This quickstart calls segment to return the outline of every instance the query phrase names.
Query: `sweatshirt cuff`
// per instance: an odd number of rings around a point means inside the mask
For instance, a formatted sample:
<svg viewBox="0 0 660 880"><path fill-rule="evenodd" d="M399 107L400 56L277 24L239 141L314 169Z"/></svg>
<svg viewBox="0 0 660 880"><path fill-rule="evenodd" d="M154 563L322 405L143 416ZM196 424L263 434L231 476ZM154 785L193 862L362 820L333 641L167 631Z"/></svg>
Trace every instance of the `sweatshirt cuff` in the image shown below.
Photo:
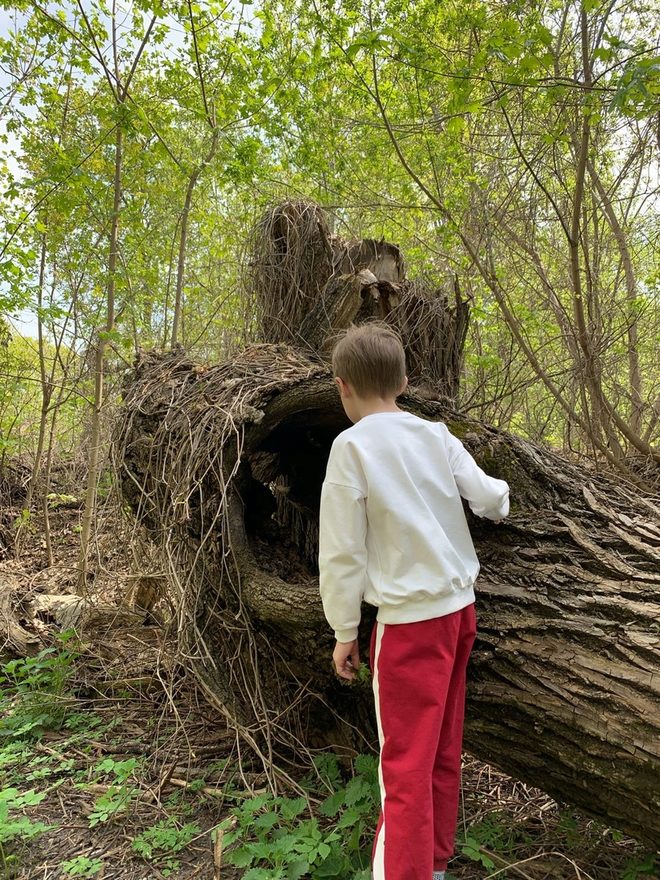
<svg viewBox="0 0 660 880"><path fill-rule="evenodd" d="M343 643L349 643L357 640L358 636L358 632L357 628L353 628L353 629L335 630L335 637L338 642Z"/></svg>
<svg viewBox="0 0 660 880"><path fill-rule="evenodd" d="M480 514L483 517L493 520L497 520L504 519L509 514L509 494L508 491L497 507L492 508Z"/></svg>

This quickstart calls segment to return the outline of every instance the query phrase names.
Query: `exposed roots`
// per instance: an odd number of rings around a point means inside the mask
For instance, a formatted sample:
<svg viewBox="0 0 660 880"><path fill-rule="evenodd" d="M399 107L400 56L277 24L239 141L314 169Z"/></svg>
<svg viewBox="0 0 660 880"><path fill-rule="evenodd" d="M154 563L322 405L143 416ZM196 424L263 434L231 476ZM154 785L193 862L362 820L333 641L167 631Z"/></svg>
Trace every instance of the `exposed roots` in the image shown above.
<svg viewBox="0 0 660 880"><path fill-rule="evenodd" d="M334 338L352 323L359 324L376 319L386 321L400 333L406 350L409 380L432 396L456 400L469 312L469 301L462 298L456 280L441 286L406 280L403 256L396 245L371 239L347 241L331 233L322 209L314 203L299 200L282 202L268 209L255 226L249 244L249 259L245 282L249 319L253 326L252 338L268 342L287 342L305 350L309 356L328 360Z"/></svg>
<svg viewBox="0 0 660 880"><path fill-rule="evenodd" d="M292 342L303 318L320 296L333 269L333 251L330 231L323 210L314 203L302 200L291 200L274 205L265 212L254 228L249 245L250 255L247 271L246 286L251 316L255 323L255 338L267 342Z"/></svg>
<svg viewBox="0 0 660 880"><path fill-rule="evenodd" d="M307 722L311 704L308 676L295 669L287 645L280 649L254 608L248 581L253 564L243 531L243 506L236 489L250 463L244 452L245 426L259 424L264 414L260 406L278 391L325 370L309 363L286 346L252 346L226 365L207 367L194 366L181 351L164 356L146 355L129 387L115 436L114 461L125 496L160 547L164 560L181 660L192 669L209 699L261 759L274 789L280 769L309 749ZM301 571L299 590L316 589L311 571ZM274 590L280 582L273 577Z"/></svg>
<svg viewBox="0 0 660 880"><path fill-rule="evenodd" d="M453 286L454 305L450 304L449 297L442 289L432 291L419 282L406 282L403 286L401 298L386 318L399 332L404 343L409 380L419 388L430 392L432 396L454 402L458 396L463 347L468 329L469 301L462 299L456 280Z"/></svg>

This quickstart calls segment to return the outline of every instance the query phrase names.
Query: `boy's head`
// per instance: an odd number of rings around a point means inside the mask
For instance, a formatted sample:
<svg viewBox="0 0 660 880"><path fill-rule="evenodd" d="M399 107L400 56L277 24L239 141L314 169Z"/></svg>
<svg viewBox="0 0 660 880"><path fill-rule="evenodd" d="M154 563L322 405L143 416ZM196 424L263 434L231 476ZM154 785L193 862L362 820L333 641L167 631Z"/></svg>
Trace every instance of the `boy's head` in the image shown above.
<svg viewBox="0 0 660 880"><path fill-rule="evenodd" d="M332 355L332 364L334 376L344 399L344 386L348 386L350 393L363 400L379 400L391 402L405 389L407 383L406 374L405 355L401 339L395 331L386 325L378 323L369 323L358 326L351 326L336 343Z"/></svg>

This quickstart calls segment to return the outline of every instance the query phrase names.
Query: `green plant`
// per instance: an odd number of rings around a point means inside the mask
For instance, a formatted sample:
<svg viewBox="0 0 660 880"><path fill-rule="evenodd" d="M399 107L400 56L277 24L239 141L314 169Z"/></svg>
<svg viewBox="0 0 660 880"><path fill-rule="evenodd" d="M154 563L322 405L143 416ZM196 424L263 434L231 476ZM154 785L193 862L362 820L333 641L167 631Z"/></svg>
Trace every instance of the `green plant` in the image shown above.
<svg viewBox="0 0 660 880"><path fill-rule="evenodd" d="M54 827L38 821L34 821L23 815L11 815L16 811L40 803L45 797L45 793L36 793L33 789L22 793L15 788L7 788L0 791L0 861L4 868L15 858L7 855L5 846L18 840L29 840Z"/></svg>
<svg viewBox="0 0 660 880"><path fill-rule="evenodd" d="M16 518L14 522L14 527L17 529L25 527L31 525L31 514L29 510L23 509Z"/></svg>
<svg viewBox="0 0 660 880"><path fill-rule="evenodd" d="M560 814L560 818L556 829L562 833L569 847L575 846L581 839L577 821L572 812L568 810L562 810Z"/></svg>
<svg viewBox="0 0 660 880"><path fill-rule="evenodd" d="M66 685L71 676L75 652L65 646L75 636L71 630L58 635L59 645L46 648L33 657L12 660L0 667L0 685L2 692L0 703L4 716L0 722L0 737L10 737L14 740L39 737L45 729L58 730L63 727L72 699L64 695Z"/></svg>
<svg viewBox="0 0 660 880"><path fill-rule="evenodd" d="M78 503L78 499L74 496L66 494L51 492L46 497L48 505L51 509L56 509L61 506L65 505Z"/></svg>
<svg viewBox="0 0 660 880"><path fill-rule="evenodd" d="M366 880L370 875L370 837L378 808L377 764L374 758L362 755L354 760L354 776L344 785L336 758L324 755L317 763L316 772L330 793L319 806L320 817L301 818L310 808L306 797L288 798L263 794L245 801L219 828L224 832L224 844L228 846L227 861L235 866L247 869L243 880L297 880L303 876L318 880L322 878L350 878L354 880Z"/></svg>
<svg viewBox="0 0 660 880"><path fill-rule="evenodd" d="M161 873L167 876L180 868L180 861L173 856L178 853L186 847L202 830L194 823L186 823L180 826L173 817L168 817L145 831L133 840L132 848L144 858L157 864Z"/></svg>
<svg viewBox="0 0 660 880"><path fill-rule="evenodd" d="M107 791L100 795L96 800L92 811L88 817L89 826L92 827L107 821L121 813L125 812L137 793L138 789L128 786L115 785L111 784Z"/></svg>
<svg viewBox="0 0 660 880"><path fill-rule="evenodd" d="M357 671L356 675L356 679L357 683L371 687L371 683L372 679L371 672L367 664L361 663Z"/></svg>
<svg viewBox="0 0 660 880"><path fill-rule="evenodd" d="M650 852L644 855L641 855L629 861L624 867L621 880L638 880L638 878L651 877L657 877L660 867L656 853Z"/></svg>
<svg viewBox="0 0 660 880"><path fill-rule="evenodd" d="M95 776L95 782L107 775L114 777L114 781L109 785L108 789L97 798L92 811L88 817L90 828L103 823L125 811L140 791L136 786L129 784L129 780L134 776L139 764L138 759L129 759L122 761L116 761L111 757L101 760L93 769ZM85 788L88 783L79 783L78 787Z"/></svg>
<svg viewBox="0 0 660 880"><path fill-rule="evenodd" d="M19 739L14 741L5 742L0 750L0 772L4 774L9 770L17 766L20 767L31 757L33 753L32 749Z"/></svg>
<svg viewBox="0 0 660 880"><path fill-rule="evenodd" d="M61 868L68 876L85 877L91 877L98 873L103 868L103 861L100 859L92 859L81 855L73 858L62 863Z"/></svg>
<svg viewBox="0 0 660 880"><path fill-rule="evenodd" d="M519 824L511 821L511 817L506 812L494 811L478 822L471 825L463 838L457 840L457 849L463 857L480 864L490 871L497 866L490 854L495 853L507 859L516 860L516 854L521 844L529 844L532 840Z"/></svg>
<svg viewBox="0 0 660 880"><path fill-rule="evenodd" d="M79 731L85 734L93 731L97 733L108 730L120 723L121 719L113 718L110 722L106 722L98 715L89 711L72 711L68 713L66 721L66 730L73 732Z"/></svg>
<svg viewBox="0 0 660 880"><path fill-rule="evenodd" d="M482 849L483 844L478 839L471 835L466 835L464 841L458 845L462 855L467 858L483 865L486 869L491 870L496 867L495 863Z"/></svg>

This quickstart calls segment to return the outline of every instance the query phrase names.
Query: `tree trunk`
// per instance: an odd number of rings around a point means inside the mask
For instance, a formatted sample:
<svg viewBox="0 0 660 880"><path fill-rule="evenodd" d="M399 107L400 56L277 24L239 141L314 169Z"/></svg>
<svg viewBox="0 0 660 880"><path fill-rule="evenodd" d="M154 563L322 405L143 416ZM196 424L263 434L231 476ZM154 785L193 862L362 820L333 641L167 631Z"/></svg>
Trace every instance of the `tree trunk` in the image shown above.
<svg viewBox="0 0 660 880"><path fill-rule="evenodd" d="M343 686L331 672L332 633L324 620L318 593L317 547L320 488L332 439L348 425L326 368L284 345L257 345L219 366L205 367L189 362L182 353L144 357L126 387L123 419L117 430L114 453L126 498L160 544L167 569L183 656L188 657L207 693L268 762L283 761L305 746L361 747L375 739L369 686ZM495 430L413 392L400 399L403 407L425 418L445 421L489 474L508 480L512 491L512 514L502 526L468 516L483 569L478 582L479 633L470 674L466 744L475 754L626 832L650 841L660 835L660 668L657 619L660 612L660 530L654 506L601 474L577 466L537 446ZM374 612L366 606L360 637L364 652Z"/></svg>
<svg viewBox="0 0 660 880"><path fill-rule="evenodd" d="M46 369L42 311L43 307L43 291L45 280L45 265L47 249L46 235L42 234L38 287L38 307L37 316L39 365L42 397L41 402L38 438L33 467L22 512L29 513L31 509L34 490L38 482L41 469L47 419L53 390L52 382L47 375Z"/></svg>
<svg viewBox="0 0 660 880"><path fill-rule="evenodd" d="M204 169L212 160L216 152L219 140L219 128L213 128L211 143L208 151L200 164L196 166L189 177L183 209L180 221L181 230L180 234L175 297L175 302L173 318L171 341L172 347L178 343L179 325L181 321L183 302L183 289L185 277L185 265L188 229L188 225L193 193L201 174Z"/></svg>
<svg viewBox="0 0 660 880"><path fill-rule="evenodd" d="M105 398L105 388L106 347L109 334L113 331L115 319L115 298L116 266L119 241L119 227L122 187L123 136L121 124L116 128L113 206L109 246L106 310L106 321L104 331L98 334L96 345L94 374L95 378L94 397L91 425L91 432L85 507L82 519L80 548L78 560L78 574L77 591L81 596L86 592L89 546L96 505L97 486L101 456L101 419Z"/></svg>

